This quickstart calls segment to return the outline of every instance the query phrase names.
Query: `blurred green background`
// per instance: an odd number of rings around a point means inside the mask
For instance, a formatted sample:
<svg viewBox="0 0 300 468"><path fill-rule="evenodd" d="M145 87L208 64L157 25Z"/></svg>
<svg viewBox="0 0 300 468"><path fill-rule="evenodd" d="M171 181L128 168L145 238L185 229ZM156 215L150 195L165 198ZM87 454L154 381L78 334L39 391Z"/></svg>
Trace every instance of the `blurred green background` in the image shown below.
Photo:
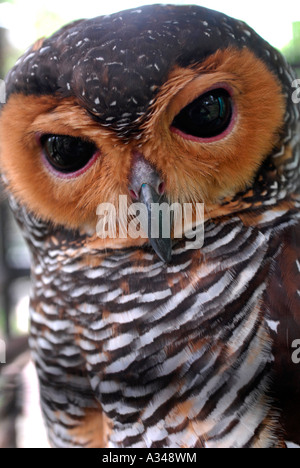
<svg viewBox="0 0 300 468"><path fill-rule="evenodd" d="M282 49L282 51L286 57L289 62L296 68L298 76L300 77L300 21L298 21L293 23L293 37L291 41L285 46ZM300 7L300 1L299 3L299 9Z"/></svg>

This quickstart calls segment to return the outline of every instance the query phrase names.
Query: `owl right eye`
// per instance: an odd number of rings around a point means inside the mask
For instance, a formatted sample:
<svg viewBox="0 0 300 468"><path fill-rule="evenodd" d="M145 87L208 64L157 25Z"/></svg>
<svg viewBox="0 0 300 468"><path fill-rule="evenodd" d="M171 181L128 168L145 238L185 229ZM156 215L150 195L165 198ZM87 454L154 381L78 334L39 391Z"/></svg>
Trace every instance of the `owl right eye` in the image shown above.
<svg viewBox="0 0 300 468"><path fill-rule="evenodd" d="M49 134L47 135L43 135L39 138L40 144L43 150L43 156L48 168L49 166L58 174L73 176L74 177L81 174L91 166L99 152L95 144L87 140L80 138L62 135L53 135Z"/></svg>

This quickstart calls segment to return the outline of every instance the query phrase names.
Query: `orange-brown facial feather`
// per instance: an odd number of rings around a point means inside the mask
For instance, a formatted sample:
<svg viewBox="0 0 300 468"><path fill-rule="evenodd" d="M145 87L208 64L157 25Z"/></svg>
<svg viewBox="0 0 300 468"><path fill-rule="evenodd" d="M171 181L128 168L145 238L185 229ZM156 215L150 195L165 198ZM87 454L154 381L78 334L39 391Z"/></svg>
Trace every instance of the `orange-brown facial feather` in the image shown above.
<svg viewBox="0 0 300 468"><path fill-rule="evenodd" d="M226 50L220 50L197 66L188 69L176 68L170 72L169 78L160 90L141 131L141 137L138 143L134 139L126 144L111 130L102 127L72 98L63 99L58 96L45 97L16 95L11 96L0 117L0 158L1 168L9 182L10 188L16 197L31 210L43 218L68 227L77 228L88 224L95 228L97 220L96 210L99 203L108 202L118 205L118 195L128 195L128 182L132 161L132 152L137 148L157 169L163 176L169 201L192 202L204 202L208 208L217 204L220 199L232 196L250 186L263 160L277 144L284 117L285 102L279 81L257 57L247 49L238 50L230 48ZM237 115L231 132L221 140L210 142L196 142L185 139L169 130L173 120L179 111L212 87L225 85L231 88ZM49 172L42 161L41 150L36 140L36 133L66 135L90 139L100 149L101 155L90 169L80 176L70 180L60 179Z"/></svg>
<svg viewBox="0 0 300 468"><path fill-rule="evenodd" d="M97 207L99 203L108 202L117 203L119 193L127 193L127 187L126 175L130 169L130 151L123 145L119 145L115 151L114 135L110 132L103 129L88 116L87 112L71 99L61 100L55 97L37 97L16 95L11 97L2 114L0 128L1 152L1 167L9 182L10 188L16 197L20 200L31 210L40 216L56 223L65 225L69 227L79 227L87 223L95 223ZM65 180L59 178L50 173L42 162L41 149L36 140L37 133L67 135L87 138L95 142L101 151L101 155L92 167L84 174L77 178Z"/></svg>
<svg viewBox="0 0 300 468"><path fill-rule="evenodd" d="M172 72L170 78L162 88L153 109L153 117L145 124L145 134L148 135L149 145L145 144L143 154L156 165L161 167L168 182L167 188L172 198L184 201L203 201L208 205L216 203L221 198L234 195L250 186L262 162L271 151L278 144L283 123L286 104L279 81L249 49L237 50L231 49L220 50L197 67L190 69L177 69ZM233 129L225 138L212 142L195 142L186 140L178 135L169 132L170 125L178 112L199 96L218 84L227 85L231 88L237 112L237 116Z"/></svg>
<svg viewBox="0 0 300 468"><path fill-rule="evenodd" d="M45 38L43 37L41 38L40 38L34 43L32 47L32 51L37 51L41 49L43 45Z"/></svg>

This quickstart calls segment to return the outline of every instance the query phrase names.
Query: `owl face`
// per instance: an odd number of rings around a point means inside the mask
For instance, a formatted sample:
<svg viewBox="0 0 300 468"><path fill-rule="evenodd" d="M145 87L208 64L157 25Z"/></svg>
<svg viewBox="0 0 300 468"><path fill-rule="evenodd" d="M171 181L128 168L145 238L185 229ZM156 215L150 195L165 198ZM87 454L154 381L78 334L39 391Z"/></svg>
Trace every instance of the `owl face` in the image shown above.
<svg viewBox="0 0 300 468"><path fill-rule="evenodd" d="M152 6L120 13L112 16L80 21L66 27L48 39L38 41L19 61L7 77L8 100L2 112L0 121L1 167L12 193L27 209L46 221L69 228L95 227L97 220L97 206L102 203L113 203L117 208L119 195L127 195L129 201L141 199L142 184L148 184L152 191L171 203L204 203L208 216L213 208L251 188L265 161L280 145L286 110L286 95L273 58L278 54L243 23L199 7Z"/></svg>

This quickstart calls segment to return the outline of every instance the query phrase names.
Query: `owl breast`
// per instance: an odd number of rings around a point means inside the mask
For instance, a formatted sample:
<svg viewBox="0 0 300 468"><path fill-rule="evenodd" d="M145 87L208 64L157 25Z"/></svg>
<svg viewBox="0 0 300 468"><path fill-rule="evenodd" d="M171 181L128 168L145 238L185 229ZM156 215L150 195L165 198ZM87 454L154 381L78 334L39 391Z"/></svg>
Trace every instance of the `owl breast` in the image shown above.
<svg viewBox="0 0 300 468"><path fill-rule="evenodd" d="M245 228L239 220L231 220L220 225L214 224L207 226L205 247L200 251L187 250L181 241L175 248L173 266L166 266L152 254L135 249L107 253L90 251L77 240L56 246L49 240L44 257L44 269L38 264L34 269L35 284L32 302L32 344L38 362L41 381L45 381L49 392L49 369L55 379L60 376L62 366L68 369L79 366L87 376L93 392L109 420L111 429L110 444L115 447L196 446L200 447L245 446L273 445L275 440L269 425L277 415L264 404L268 396L272 357L267 325L262 305L268 281L270 265L268 242L271 232L262 233L258 230ZM52 400L57 398L57 387L53 387Z"/></svg>
<svg viewBox="0 0 300 468"><path fill-rule="evenodd" d="M6 77L7 99L0 116L0 163L11 204L32 253L31 346L39 375L42 407L51 443L57 447L171 447L182 448L285 447L284 438L299 442L299 373L291 359L291 345L299 339L299 262L300 176L299 105L289 98L294 75L283 56L242 22L206 8L190 6L155 5L69 24L51 37L38 41L23 55ZM177 235L176 215L164 217L152 207L159 200L168 208L180 205L179 219L185 218L187 202L191 208L189 227L197 225L197 205L204 204L204 244L194 249L187 243L188 232ZM147 226L145 239L122 238L121 227L132 224L132 212L123 216L120 199L143 205ZM103 240L106 223L98 224L99 207L112 207L112 219L119 222Z"/></svg>

